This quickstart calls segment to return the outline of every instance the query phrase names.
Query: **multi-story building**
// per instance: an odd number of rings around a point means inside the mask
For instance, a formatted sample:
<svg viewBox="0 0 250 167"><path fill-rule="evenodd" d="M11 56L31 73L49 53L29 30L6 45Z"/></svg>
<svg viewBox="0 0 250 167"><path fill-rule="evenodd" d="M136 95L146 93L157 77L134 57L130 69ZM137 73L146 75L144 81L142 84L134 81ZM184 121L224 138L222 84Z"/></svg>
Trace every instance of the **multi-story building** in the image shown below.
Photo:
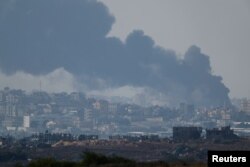
<svg viewBox="0 0 250 167"><path fill-rule="evenodd" d="M241 101L241 106L240 107L241 111L245 112L249 114L250 114L250 99L244 99L242 100Z"/></svg>
<svg viewBox="0 0 250 167"><path fill-rule="evenodd" d="M237 139L237 137L234 133L234 131L229 127L231 126L227 126L223 127L219 128L221 129L216 128L210 129L206 129L206 139L210 139L208 140L214 139L212 140L216 139L218 140L219 139L223 140L232 139Z"/></svg>
<svg viewBox="0 0 250 167"><path fill-rule="evenodd" d="M30 116L24 116L23 119L23 127L25 128L29 128L30 126Z"/></svg>

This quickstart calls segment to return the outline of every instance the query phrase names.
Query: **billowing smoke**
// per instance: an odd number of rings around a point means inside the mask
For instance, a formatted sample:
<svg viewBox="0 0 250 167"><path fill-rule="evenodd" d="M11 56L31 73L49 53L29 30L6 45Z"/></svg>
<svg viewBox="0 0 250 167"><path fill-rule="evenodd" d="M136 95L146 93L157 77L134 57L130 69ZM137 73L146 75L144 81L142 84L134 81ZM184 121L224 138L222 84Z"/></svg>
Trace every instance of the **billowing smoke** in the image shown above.
<svg viewBox="0 0 250 167"><path fill-rule="evenodd" d="M142 31L134 31L129 35L124 43L117 38L107 36L115 20L109 13L107 8L101 3L93 0L12 0L0 0L0 68L5 74L10 75L20 70L35 75L44 75L59 68L63 68L76 76L80 80L84 81L90 89L95 89L103 86L99 84L92 84L97 80L101 80L104 85L103 89L109 87L119 88L127 85L140 88L141 87L152 90L161 94L161 96L168 97L168 104L172 105L176 105L180 102L184 102L207 106L230 105L230 101L228 97L229 91L222 82L222 78L211 73L211 69L209 57L203 54L198 46L191 46L185 54L184 59L178 59L174 51L166 50L155 45L154 41Z"/></svg>

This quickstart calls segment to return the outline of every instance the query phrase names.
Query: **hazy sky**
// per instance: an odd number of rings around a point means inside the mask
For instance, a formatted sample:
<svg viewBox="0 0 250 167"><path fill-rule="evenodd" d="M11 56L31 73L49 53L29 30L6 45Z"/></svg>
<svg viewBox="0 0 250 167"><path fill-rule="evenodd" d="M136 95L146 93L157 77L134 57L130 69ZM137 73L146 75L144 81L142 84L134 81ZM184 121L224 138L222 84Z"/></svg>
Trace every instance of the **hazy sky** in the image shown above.
<svg viewBox="0 0 250 167"><path fill-rule="evenodd" d="M118 0L100 0L108 6L111 13L115 16L116 19L109 36L116 36L124 40L129 33L135 29L142 29L145 33L153 38L158 45L174 50L182 56L188 48L194 44L200 47L203 53L209 55L214 74L221 75L226 86L230 88L230 97L246 97L250 98L250 32L250 1L244 0L210 0L208 1L200 0Z"/></svg>

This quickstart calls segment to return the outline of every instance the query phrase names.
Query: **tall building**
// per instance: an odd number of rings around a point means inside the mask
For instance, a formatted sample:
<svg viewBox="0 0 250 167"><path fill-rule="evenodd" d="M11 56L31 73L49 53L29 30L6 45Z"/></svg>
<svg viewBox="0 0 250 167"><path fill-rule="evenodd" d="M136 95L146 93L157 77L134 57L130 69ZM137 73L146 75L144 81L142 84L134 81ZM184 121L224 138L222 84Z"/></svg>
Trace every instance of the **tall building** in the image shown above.
<svg viewBox="0 0 250 167"><path fill-rule="evenodd" d="M84 121L91 121L92 119L92 112L94 112L90 109L85 109L84 112Z"/></svg>
<svg viewBox="0 0 250 167"><path fill-rule="evenodd" d="M110 104L112 103L108 104L108 111L112 113L116 113L118 109L116 108L118 108L117 105L118 104Z"/></svg>
<svg viewBox="0 0 250 167"><path fill-rule="evenodd" d="M23 119L23 127L25 128L29 128L30 126L30 116L24 116Z"/></svg>
<svg viewBox="0 0 250 167"><path fill-rule="evenodd" d="M250 99L244 99L242 100L241 101L241 106L240 107L241 111L245 112L249 114L250 114Z"/></svg>
<svg viewBox="0 0 250 167"><path fill-rule="evenodd" d="M194 105L184 103L180 103L179 110L182 112L191 112L189 113L194 112L195 108L194 110Z"/></svg>

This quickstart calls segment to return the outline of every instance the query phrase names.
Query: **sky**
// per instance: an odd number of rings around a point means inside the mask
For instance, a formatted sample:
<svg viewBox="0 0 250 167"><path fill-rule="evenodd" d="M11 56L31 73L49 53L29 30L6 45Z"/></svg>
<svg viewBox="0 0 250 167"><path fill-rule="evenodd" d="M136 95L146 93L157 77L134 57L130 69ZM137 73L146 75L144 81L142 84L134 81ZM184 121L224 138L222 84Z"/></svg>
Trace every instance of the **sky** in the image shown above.
<svg viewBox="0 0 250 167"><path fill-rule="evenodd" d="M136 99L142 104L148 104L152 102L156 104L176 106L183 102L200 106L212 106L231 105L229 97L249 97L250 90L249 63L250 26L249 9L249 1L205 1L191 0L187 1L149 0L71 0L27 0L23 1L15 0L0 0L0 88L7 86L24 89L30 91L37 89L51 92L70 91L82 91L92 95L107 96L123 96Z"/></svg>
<svg viewBox="0 0 250 167"><path fill-rule="evenodd" d="M141 29L148 35L153 38L156 43L162 47L175 50L181 57L190 46L195 44L201 48L203 53L209 55L213 73L223 77L223 82L230 90L230 98L236 97L239 98L246 97L250 98L250 42L250 2L247 0L210 0L208 1L202 0L120 0L99 0L107 5L110 11L116 19L108 36L116 36L125 41L127 35L134 29Z"/></svg>

